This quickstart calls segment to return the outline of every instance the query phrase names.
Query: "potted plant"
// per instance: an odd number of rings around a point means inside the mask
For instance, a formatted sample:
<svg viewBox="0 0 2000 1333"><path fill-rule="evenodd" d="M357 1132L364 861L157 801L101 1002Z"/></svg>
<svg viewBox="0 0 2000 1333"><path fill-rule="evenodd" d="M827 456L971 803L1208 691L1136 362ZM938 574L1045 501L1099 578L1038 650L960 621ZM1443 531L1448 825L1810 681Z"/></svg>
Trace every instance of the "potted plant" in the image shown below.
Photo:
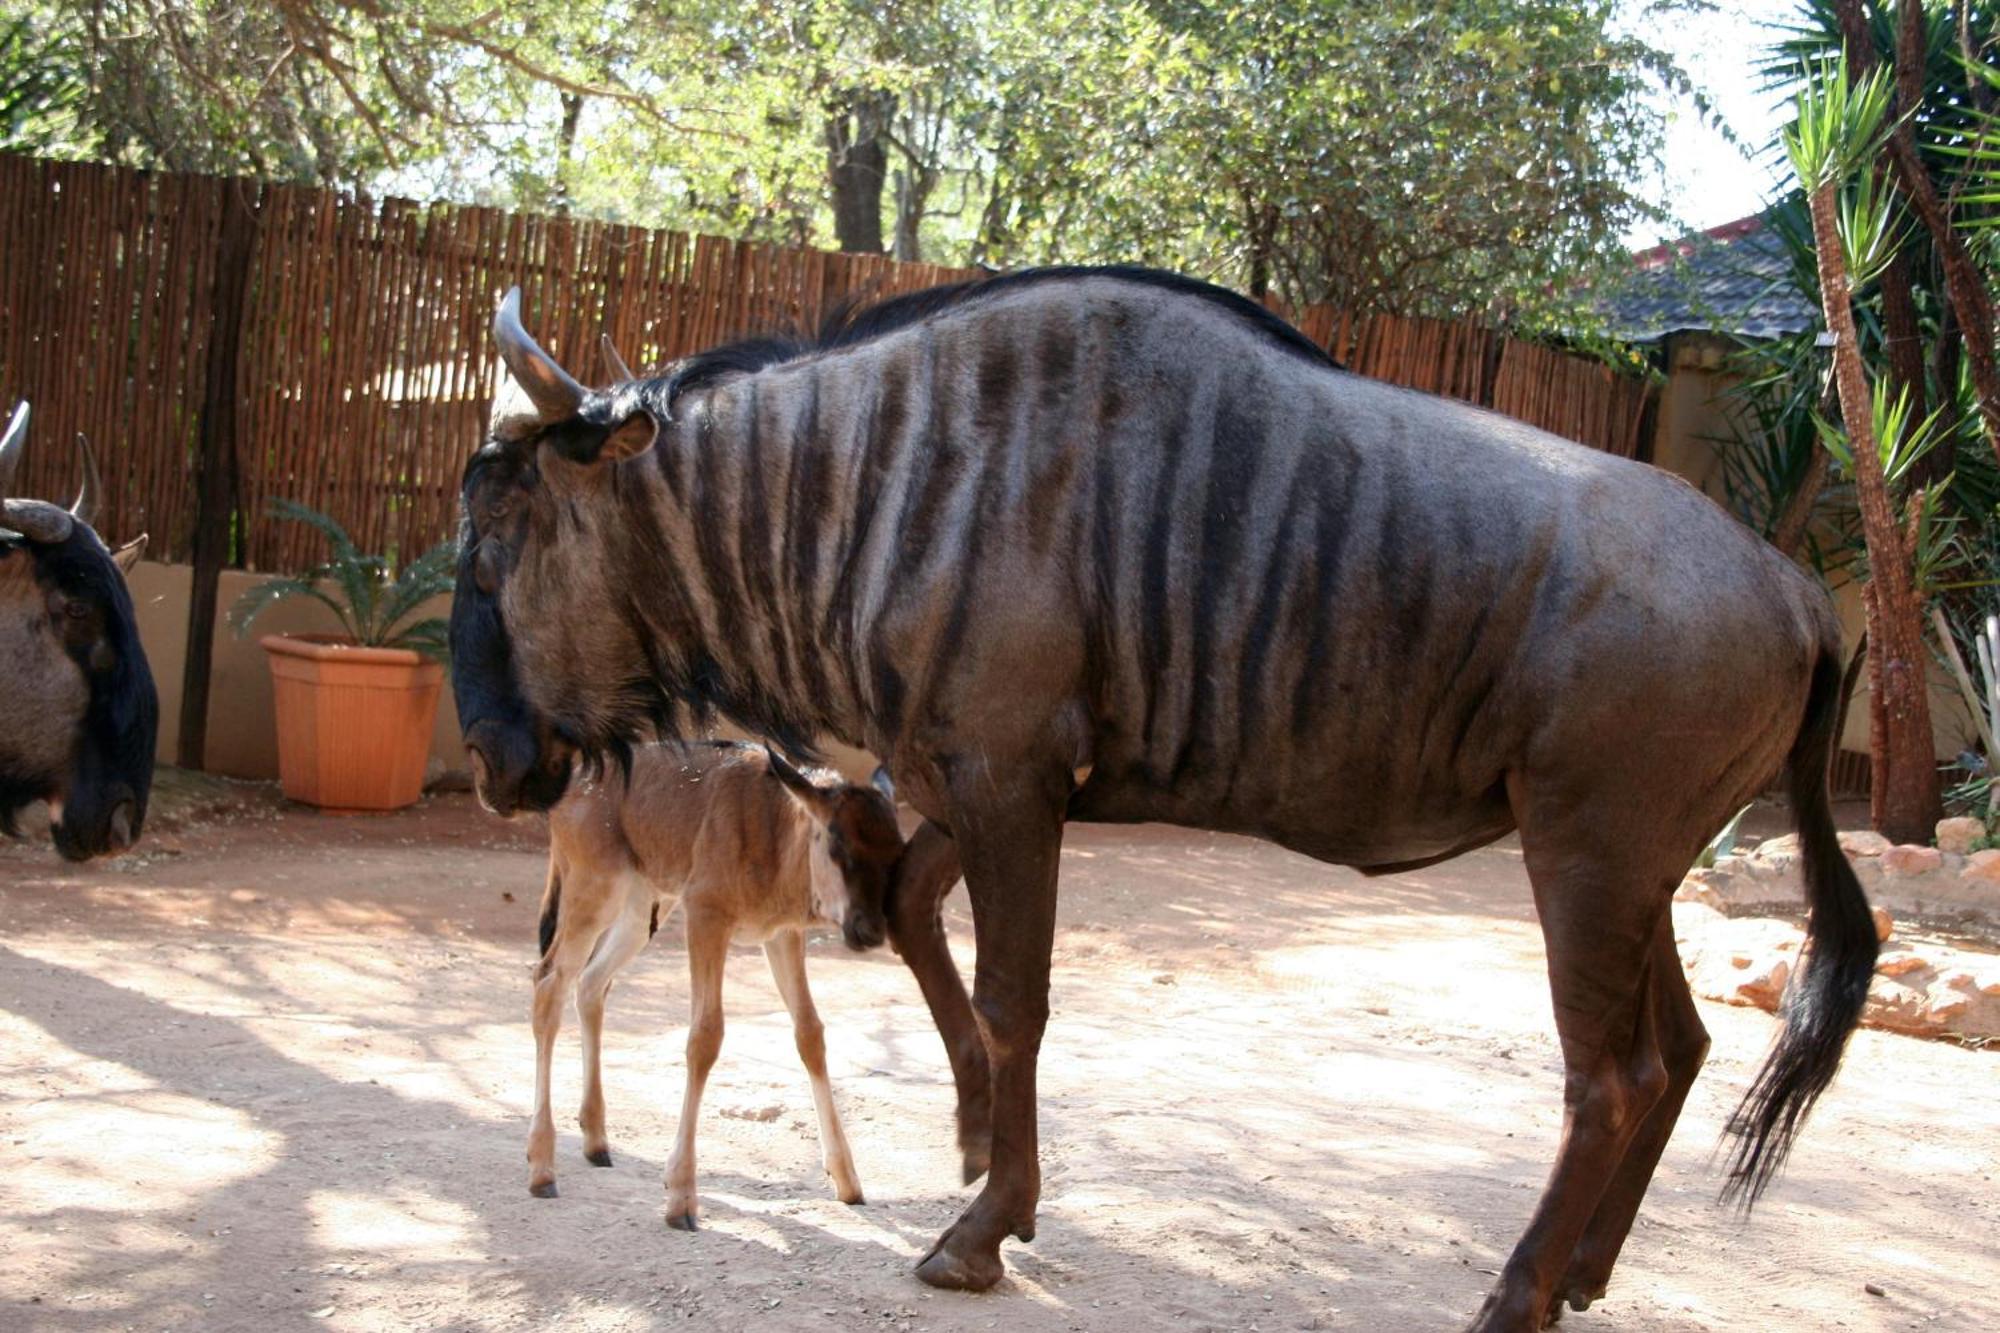
<svg viewBox="0 0 2000 1333"><path fill-rule="evenodd" d="M303 576L275 578L247 591L232 607L228 620L241 638L264 611L281 602L304 598L322 603L339 623L337 633L263 636L273 678L281 786L286 796L334 812L372 812L400 809L420 799L444 669L447 623L442 617L413 619L426 602L453 589L455 543L445 542L398 569L385 557L361 554L344 528L327 515L286 500L272 507L273 517L309 524L329 539L331 558Z"/></svg>

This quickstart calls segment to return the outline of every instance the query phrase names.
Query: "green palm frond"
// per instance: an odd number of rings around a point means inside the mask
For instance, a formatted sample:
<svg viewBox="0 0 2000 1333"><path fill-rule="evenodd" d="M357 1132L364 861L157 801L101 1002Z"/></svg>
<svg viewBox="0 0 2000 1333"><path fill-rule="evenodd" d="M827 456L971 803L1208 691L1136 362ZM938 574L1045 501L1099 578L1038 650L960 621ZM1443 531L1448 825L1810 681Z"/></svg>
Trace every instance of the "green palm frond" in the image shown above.
<svg viewBox="0 0 2000 1333"><path fill-rule="evenodd" d="M288 500L277 500L270 506L272 518L307 524L327 539L331 557L303 576L274 578L246 591L231 608L228 619L238 636L246 635L257 618L272 606L295 598L308 598L326 605L338 619L345 635L361 646L407 648L439 661L447 657L447 621L433 617L408 626L404 623L427 602L451 591L455 578L456 544L447 540L397 570L386 557L362 553L344 528L328 515Z"/></svg>

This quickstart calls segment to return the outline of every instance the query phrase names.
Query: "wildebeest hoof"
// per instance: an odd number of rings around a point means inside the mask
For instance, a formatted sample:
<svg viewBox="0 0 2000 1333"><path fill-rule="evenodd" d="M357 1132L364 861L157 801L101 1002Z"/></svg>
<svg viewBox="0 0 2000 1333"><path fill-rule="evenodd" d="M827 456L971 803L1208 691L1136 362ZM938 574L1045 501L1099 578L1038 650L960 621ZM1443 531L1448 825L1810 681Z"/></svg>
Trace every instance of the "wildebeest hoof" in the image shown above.
<svg viewBox="0 0 2000 1333"><path fill-rule="evenodd" d="M1032 1242L1036 1234L1036 1225L1033 1218L1029 1218L1016 1226L1011 1233L1016 1239L1024 1243Z"/></svg>
<svg viewBox="0 0 2000 1333"><path fill-rule="evenodd" d="M940 1289L982 1292L996 1285L1004 1274L1004 1266L996 1252L959 1253L953 1244L956 1227L945 1233L917 1267L917 1277L926 1284Z"/></svg>
<svg viewBox="0 0 2000 1333"><path fill-rule="evenodd" d="M530 1192L532 1196L540 1198L552 1198L559 1197L556 1182L552 1179L544 1182L530 1182Z"/></svg>
<svg viewBox="0 0 2000 1333"><path fill-rule="evenodd" d="M695 1232L699 1230L696 1215L692 1210L680 1213L668 1215L666 1219L667 1225L671 1228L689 1232Z"/></svg>
<svg viewBox="0 0 2000 1333"><path fill-rule="evenodd" d="M585 1152L585 1159L591 1166L605 1168L613 1167L613 1161L607 1147Z"/></svg>

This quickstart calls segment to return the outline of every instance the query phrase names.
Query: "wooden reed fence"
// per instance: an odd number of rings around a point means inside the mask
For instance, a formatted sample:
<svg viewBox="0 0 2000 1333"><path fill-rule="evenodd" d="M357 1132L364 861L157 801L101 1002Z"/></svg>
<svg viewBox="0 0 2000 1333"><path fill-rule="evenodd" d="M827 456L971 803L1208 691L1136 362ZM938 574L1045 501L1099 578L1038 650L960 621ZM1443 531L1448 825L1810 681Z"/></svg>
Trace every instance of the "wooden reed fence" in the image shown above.
<svg viewBox="0 0 2000 1333"><path fill-rule="evenodd" d="M103 527L113 538L148 530L156 558L186 561L195 549L204 400L213 394L223 514L207 516L226 536L226 562L254 569L299 570L321 555L312 533L268 519L269 501L282 495L335 515L366 549L413 553L451 535L459 469L482 428L497 365L487 325L496 292L521 283L539 339L579 370L598 365L598 334L608 332L634 365L656 365L737 334L778 326L813 326L833 305L974 276L974 271L465 206L357 199L311 189L0 156L0 409L25 396L36 409L24 489L38 495L67 495L79 474L71 438L88 433L110 481ZM1292 312L1304 330L1357 372L1492 407L1604 450L1636 453L1648 386L1599 363L1512 339L1470 323L1380 316L1357 319L1325 305ZM212 367L210 350L229 348L233 364ZM217 293L242 295L219 309Z"/></svg>

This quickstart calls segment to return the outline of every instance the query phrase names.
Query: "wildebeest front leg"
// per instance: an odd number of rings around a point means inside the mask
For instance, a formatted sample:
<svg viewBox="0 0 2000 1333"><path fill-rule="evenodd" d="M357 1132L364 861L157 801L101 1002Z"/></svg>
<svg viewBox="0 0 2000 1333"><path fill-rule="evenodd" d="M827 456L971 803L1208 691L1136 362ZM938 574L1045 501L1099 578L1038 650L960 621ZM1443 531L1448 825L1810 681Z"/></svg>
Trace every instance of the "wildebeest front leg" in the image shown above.
<svg viewBox="0 0 2000 1333"><path fill-rule="evenodd" d="M964 1184L971 1184L987 1171L991 1152L991 1087L986 1048L960 974L950 954L942 916L943 901L962 873L957 846L942 827L927 820L912 836L898 866L890 901L889 930L891 943L917 981L945 1047L956 1087L958 1142L962 1156Z"/></svg>
<svg viewBox="0 0 2000 1333"><path fill-rule="evenodd" d="M919 1277L932 1286L981 1291L997 1283L1005 1271L998 1250L1005 1236L1033 1239L1040 1182L1037 1133L1036 1064L1049 1009L1049 984L1062 824L1060 802L1029 798L989 799L953 824L974 913L977 953L973 1005L992 1071L992 1163L984 1190L917 1267Z"/></svg>

